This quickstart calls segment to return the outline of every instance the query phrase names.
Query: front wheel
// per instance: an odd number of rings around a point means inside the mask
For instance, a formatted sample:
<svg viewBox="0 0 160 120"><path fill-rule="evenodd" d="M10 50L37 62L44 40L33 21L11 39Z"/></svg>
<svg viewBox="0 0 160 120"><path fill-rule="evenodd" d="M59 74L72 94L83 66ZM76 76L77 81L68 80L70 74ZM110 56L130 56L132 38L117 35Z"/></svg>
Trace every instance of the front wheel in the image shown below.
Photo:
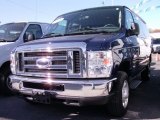
<svg viewBox="0 0 160 120"><path fill-rule="evenodd" d="M128 108L129 96L129 87L127 74L125 72L119 71L121 72L118 72L117 76L117 80L114 85L113 88L113 92L115 93L113 97L114 98L111 98L108 104L108 111L111 115L121 117L119 116L123 116L126 112Z"/></svg>

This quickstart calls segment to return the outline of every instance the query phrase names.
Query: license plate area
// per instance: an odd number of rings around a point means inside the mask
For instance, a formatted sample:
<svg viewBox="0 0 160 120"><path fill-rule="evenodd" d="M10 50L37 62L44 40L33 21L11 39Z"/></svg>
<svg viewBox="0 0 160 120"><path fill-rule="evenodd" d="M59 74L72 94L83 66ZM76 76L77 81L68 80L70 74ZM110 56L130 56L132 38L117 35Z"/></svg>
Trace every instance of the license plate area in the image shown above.
<svg viewBox="0 0 160 120"><path fill-rule="evenodd" d="M37 90L33 90L32 92L33 96L33 101L36 102L40 103L51 104L51 99L52 95L50 93L42 91Z"/></svg>

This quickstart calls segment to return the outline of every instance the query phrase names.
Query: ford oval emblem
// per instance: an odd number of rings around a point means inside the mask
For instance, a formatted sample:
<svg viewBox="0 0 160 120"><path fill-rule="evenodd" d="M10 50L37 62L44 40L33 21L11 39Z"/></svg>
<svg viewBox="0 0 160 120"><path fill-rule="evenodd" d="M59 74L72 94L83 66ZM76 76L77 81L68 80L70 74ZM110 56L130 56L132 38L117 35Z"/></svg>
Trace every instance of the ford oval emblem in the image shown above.
<svg viewBox="0 0 160 120"><path fill-rule="evenodd" d="M41 59L37 59L36 62L36 66L39 68L45 68L49 67L52 63L51 59L45 58L39 58Z"/></svg>

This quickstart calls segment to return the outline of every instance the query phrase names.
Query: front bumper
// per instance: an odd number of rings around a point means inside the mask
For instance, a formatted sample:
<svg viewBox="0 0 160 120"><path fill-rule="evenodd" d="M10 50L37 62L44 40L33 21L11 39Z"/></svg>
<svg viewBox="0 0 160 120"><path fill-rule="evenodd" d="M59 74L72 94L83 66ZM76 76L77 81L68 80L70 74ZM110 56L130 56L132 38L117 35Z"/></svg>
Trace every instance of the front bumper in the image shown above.
<svg viewBox="0 0 160 120"><path fill-rule="evenodd" d="M64 102L65 104L82 106L82 105L89 104L103 104L107 103L108 98L111 94L110 95L110 90L109 85L111 88L111 83L116 80L116 78L110 79L93 79L89 80L85 79L53 79L41 78L27 77L12 75L10 77L13 89L19 92L20 92L20 94L27 96L34 97L35 93L34 95L35 91L36 93L44 95L46 93L48 93L53 97L57 99L64 100ZM31 88L27 88L22 84L25 82L36 83L53 85L56 84L62 85L64 86L64 90L47 90Z"/></svg>

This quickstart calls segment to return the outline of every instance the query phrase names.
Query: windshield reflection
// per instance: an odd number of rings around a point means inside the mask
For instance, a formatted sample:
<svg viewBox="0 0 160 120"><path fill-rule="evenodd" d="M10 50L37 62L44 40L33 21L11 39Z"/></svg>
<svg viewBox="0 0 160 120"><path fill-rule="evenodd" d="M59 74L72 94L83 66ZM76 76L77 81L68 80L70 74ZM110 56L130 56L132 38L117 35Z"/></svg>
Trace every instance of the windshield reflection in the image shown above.
<svg viewBox="0 0 160 120"><path fill-rule="evenodd" d="M76 34L83 34L89 32L90 34L94 33L93 34L100 32L116 32L120 30L122 19L121 21L122 15L121 10L122 9L113 7L115 8L110 7L112 8L105 8L91 9L79 11L63 15L58 17L52 24L49 29L48 35L46 35L47 37L52 36L56 36Z"/></svg>
<svg viewBox="0 0 160 120"><path fill-rule="evenodd" d="M18 39L26 24L27 23L10 23L2 25L0 27L0 42L12 42Z"/></svg>

